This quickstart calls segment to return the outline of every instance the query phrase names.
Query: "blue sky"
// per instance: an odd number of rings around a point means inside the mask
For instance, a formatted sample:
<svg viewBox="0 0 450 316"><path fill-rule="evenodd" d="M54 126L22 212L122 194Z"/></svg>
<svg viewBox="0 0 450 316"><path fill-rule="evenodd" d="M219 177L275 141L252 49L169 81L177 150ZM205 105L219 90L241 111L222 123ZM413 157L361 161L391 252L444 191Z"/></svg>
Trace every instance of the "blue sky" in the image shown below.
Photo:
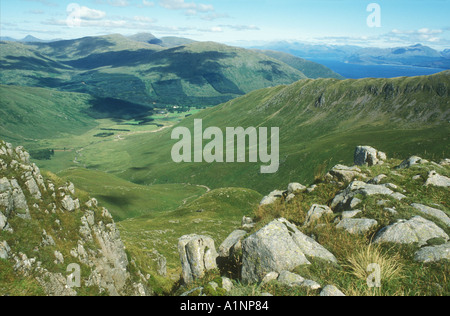
<svg viewBox="0 0 450 316"><path fill-rule="evenodd" d="M393 46L410 45L418 43L441 49L450 47L450 1L446 0L257 0L82 0L78 1L54 0L1 0L1 36L22 38L29 34L44 39L62 38L66 39L115 33L127 35L143 32L150 32L157 36L181 36L203 41L209 40L232 44L241 44L283 40L333 44L352 44L366 46ZM380 7L381 27L368 27L367 22L368 15L367 6L371 3L377 3Z"/></svg>

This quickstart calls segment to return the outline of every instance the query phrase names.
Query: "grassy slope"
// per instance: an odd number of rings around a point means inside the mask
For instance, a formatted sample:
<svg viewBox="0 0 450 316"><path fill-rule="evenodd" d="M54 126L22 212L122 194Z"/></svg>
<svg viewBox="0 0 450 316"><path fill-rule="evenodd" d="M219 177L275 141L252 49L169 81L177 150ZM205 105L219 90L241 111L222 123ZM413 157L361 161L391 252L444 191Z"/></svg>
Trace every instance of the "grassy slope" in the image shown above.
<svg viewBox="0 0 450 316"><path fill-rule="evenodd" d="M89 193L92 197L97 198L102 206L106 207L111 213L116 221L122 220L175 209L179 206L188 203L202 195L206 192L206 188L190 185L177 184L146 186L137 185L106 173L83 169L68 169L58 174L61 178L66 179L74 183L76 187Z"/></svg>
<svg viewBox="0 0 450 316"><path fill-rule="evenodd" d="M129 137L126 142L114 143L103 143L101 148L92 147L85 151L82 160L83 164L115 173L121 177L143 184L154 183L187 183L204 184L214 188L232 186L252 188L265 193L290 181L311 182L319 165L323 164L322 169L327 169L338 163L350 164L353 160L353 151L356 145L367 144L389 153L391 157L403 157L414 154L440 159L449 154L449 100L448 93L450 85L448 72L432 76L411 78L351 80L340 81L329 79L300 81L292 85L260 90L211 109L203 111L182 121L179 125L192 128L194 118L203 119L204 128L216 125L224 130L229 125L246 127L255 126L280 127L280 156L281 164L279 172L273 175L259 175L260 164L198 164L190 163L176 164L171 161L171 150L176 141L170 140L171 130L142 137ZM129 153L126 157L112 159L105 155L98 159L98 152L112 152Z"/></svg>
<svg viewBox="0 0 450 316"><path fill-rule="evenodd" d="M137 259L143 272L155 275L156 268L155 261L155 250L167 259L168 274L177 280L181 271L177 246L178 240L181 236L194 233L211 236L216 242L217 249L220 245L232 231L239 228L241 224L242 217L252 215L254 210L260 201L262 197L259 193L248 189L232 188L225 188L211 191L192 202L173 211L154 213L137 218L126 220L118 223L122 238L130 254ZM155 285L167 282L160 279Z"/></svg>
<svg viewBox="0 0 450 316"><path fill-rule="evenodd" d="M330 69L322 65L282 52L273 51L267 50L262 51L262 53L272 58L279 60L304 73L307 77L312 79L325 78L343 79L345 78Z"/></svg>
<svg viewBox="0 0 450 316"><path fill-rule="evenodd" d="M97 125L95 121L83 112L91 106L89 102L93 99L89 95L73 93L65 93L46 89L9 86L0 85L0 135L7 140L20 143L26 140L33 140L60 137L63 135L74 135L83 133Z"/></svg>

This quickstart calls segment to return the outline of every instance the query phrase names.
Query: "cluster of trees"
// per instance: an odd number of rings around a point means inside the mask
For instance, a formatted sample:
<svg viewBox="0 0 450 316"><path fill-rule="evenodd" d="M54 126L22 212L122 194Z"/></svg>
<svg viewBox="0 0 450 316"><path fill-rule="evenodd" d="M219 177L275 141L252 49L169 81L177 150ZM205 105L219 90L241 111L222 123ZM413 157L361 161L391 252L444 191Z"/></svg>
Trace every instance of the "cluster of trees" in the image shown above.
<svg viewBox="0 0 450 316"><path fill-rule="evenodd" d="M51 157L55 155L55 153L54 149L43 149L41 150L30 151L30 153L29 151L31 158L38 160L51 160Z"/></svg>

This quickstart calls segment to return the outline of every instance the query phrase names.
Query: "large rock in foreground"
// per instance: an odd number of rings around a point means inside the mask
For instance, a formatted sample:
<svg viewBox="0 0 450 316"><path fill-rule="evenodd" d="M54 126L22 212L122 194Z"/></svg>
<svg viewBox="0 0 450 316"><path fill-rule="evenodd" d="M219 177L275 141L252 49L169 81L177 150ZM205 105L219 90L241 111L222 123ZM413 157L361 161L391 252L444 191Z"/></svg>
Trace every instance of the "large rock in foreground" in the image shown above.
<svg viewBox="0 0 450 316"><path fill-rule="evenodd" d="M290 271L301 265L311 264L305 256L316 257L331 262L337 262L336 258L327 250L319 244L299 231L296 227L283 218L273 221L254 234L243 241L243 255L242 278L245 282L251 283L255 283L263 280L264 276L271 272L281 273L283 271Z"/></svg>
<svg viewBox="0 0 450 316"><path fill-rule="evenodd" d="M182 266L182 274L184 282L188 284L205 276L206 272L217 268L217 263L216 261L218 256L213 239L206 236L192 235L182 236L179 240L178 249Z"/></svg>
<svg viewBox="0 0 450 316"><path fill-rule="evenodd" d="M437 238L441 238L447 241L449 240L449 236L439 227L434 223L419 216L417 216L408 221L401 220L394 224L384 228L375 236L374 243L386 243L411 244L418 243L419 247L426 245L429 240Z"/></svg>

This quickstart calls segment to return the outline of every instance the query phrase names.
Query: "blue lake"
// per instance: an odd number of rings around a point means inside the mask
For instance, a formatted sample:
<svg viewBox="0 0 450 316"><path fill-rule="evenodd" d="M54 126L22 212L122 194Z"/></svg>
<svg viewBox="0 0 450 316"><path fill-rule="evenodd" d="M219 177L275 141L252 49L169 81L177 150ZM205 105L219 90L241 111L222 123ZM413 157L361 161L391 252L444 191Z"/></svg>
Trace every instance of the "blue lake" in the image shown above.
<svg viewBox="0 0 450 316"><path fill-rule="evenodd" d="M350 64L338 61L326 59L304 58L311 61L319 63L331 69L337 73L349 79L374 78L392 78L406 76L410 77L417 76L429 75L441 72L447 69L417 67L411 66L385 65L366 65Z"/></svg>

